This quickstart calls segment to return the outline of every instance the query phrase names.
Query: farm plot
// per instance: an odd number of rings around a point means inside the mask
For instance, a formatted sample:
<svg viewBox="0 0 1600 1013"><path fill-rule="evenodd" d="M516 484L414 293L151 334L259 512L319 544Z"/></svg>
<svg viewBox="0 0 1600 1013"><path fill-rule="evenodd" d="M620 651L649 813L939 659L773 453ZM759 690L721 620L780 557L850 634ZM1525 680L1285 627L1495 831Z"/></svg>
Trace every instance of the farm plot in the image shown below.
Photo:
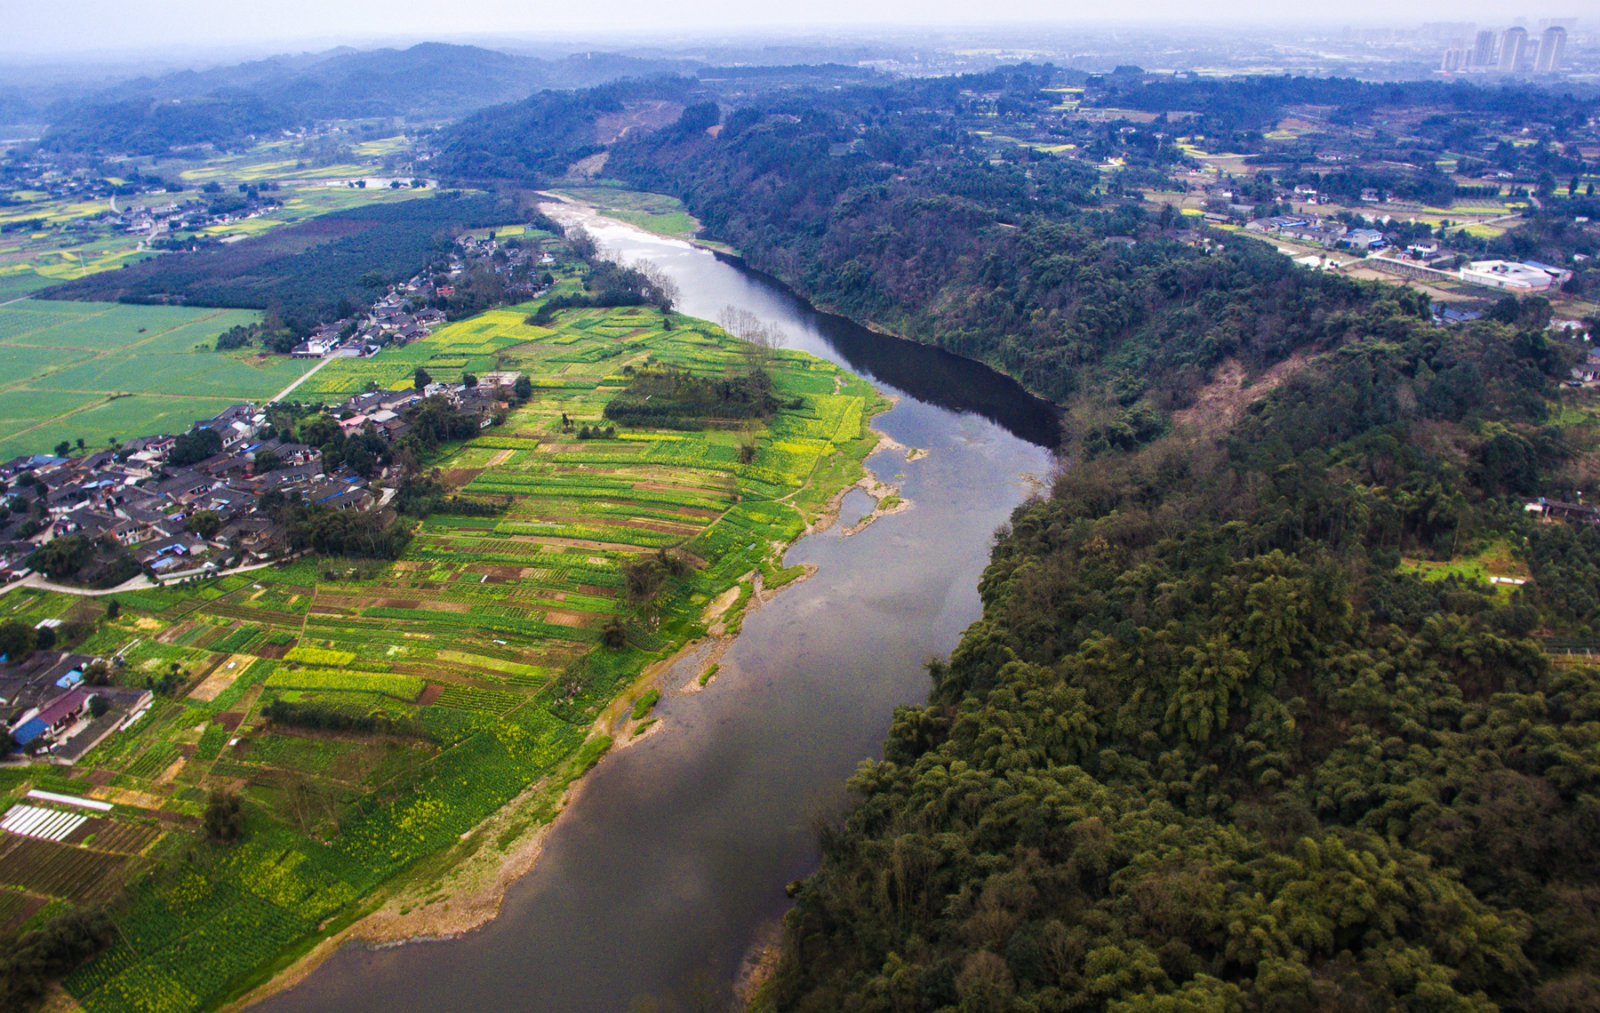
<svg viewBox="0 0 1600 1013"><path fill-rule="evenodd" d="M541 781L558 795L600 710L646 666L702 633L705 604L759 572L781 584L780 553L827 496L849 482L872 443L865 424L882 403L866 384L814 359L780 352L768 366L782 410L773 419L692 432L622 427L605 436L604 407L640 368L666 365L719 376L749 368L738 344L712 326L680 318L666 331L654 310L570 310L545 328L525 324L529 306L459 321L383 360L338 360L313 378L329 396L362 389L375 377L406 384L417 364L446 376L444 363L521 370L534 382L536 394L498 426L428 463L457 496L494 504L497 512L429 515L397 563L313 559L199 584L118 595L121 610L95 636L123 658L113 677L127 686L177 678L131 733L114 735L84 758L98 798L140 808L186 836L206 855L203 877L181 863L163 867L114 910L119 941L67 979L70 994L87 1010L196 1009L224 1004L265 964L421 858L453 844L505 804ZM116 867L128 854L66 840L28 843L67 851L29 858L27 890L65 882L63 862ZM222 848L200 840L199 818L214 787L240 792L246 816L245 840ZM60 610L53 595L30 593L18 606L35 621ZM113 880L82 877L84 891ZM737 623L737 605L719 621Z"/></svg>
<svg viewBox="0 0 1600 1013"><path fill-rule="evenodd" d="M172 307L25 300L0 307L0 456L46 451L63 439L101 447L109 440L183 429L235 402L269 397L305 370L302 362L210 350L213 339L228 328L257 320L255 312Z"/></svg>

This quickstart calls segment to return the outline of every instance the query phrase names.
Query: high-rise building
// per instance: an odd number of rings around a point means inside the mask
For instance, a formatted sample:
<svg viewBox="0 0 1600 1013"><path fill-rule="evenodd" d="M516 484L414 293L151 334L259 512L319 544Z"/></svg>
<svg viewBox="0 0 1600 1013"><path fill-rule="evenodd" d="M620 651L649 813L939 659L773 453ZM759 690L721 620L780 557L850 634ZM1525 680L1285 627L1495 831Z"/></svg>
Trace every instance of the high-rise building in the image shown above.
<svg viewBox="0 0 1600 1013"><path fill-rule="evenodd" d="M1477 33L1474 44L1470 53L1469 62L1472 67L1482 69L1491 67L1494 63L1495 45L1495 34L1489 30L1482 30Z"/></svg>
<svg viewBox="0 0 1600 1013"><path fill-rule="evenodd" d="M1499 58L1497 68L1501 72L1511 73L1521 69L1527 40L1527 31L1521 27L1510 27L1501 35Z"/></svg>
<svg viewBox="0 0 1600 1013"><path fill-rule="evenodd" d="M1446 72L1454 72L1461 69L1466 52L1458 48L1450 48L1445 51L1441 61L1440 70Z"/></svg>
<svg viewBox="0 0 1600 1013"><path fill-rule="evenodd" d="M1554 25L1544 30L1541 39L1535 69L1541 72L1551 72L1560 70L1564 55L1567 34L1565 28Z"/></svg>

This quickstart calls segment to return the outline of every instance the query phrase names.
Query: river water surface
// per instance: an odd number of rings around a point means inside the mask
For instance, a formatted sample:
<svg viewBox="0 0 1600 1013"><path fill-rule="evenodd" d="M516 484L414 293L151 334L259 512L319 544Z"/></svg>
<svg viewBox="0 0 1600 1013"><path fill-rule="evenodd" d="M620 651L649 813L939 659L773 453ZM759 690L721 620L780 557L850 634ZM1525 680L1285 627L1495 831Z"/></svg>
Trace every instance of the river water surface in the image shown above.
<svg viewBox="0 0 1600 1013"><path fill-rule="evenodd" d="M655 261L680 287L682 312L714 320L725 305L747 310L784 330L790 346L847 366L900 400L873 427L927 457L908 462L905 451L879 451L867 463L880 479L899 485L912 506L845 539L839 532L869 504L856 492L845 502L845 523L796 543L785 562L816 564L816 576L785 590L747 618L708 690L684 695L667 686L656 711L662 730L604 759L586 778L581 796L558 821L534 870L511 888L498 919L461 939L378 950L348 945L296 987L255 1007L263 1011L607 1011L717 1007L752 941L774 926L788 907L783 885L816 869L815 822L844 803L843 783L860 761L878 755L895 706L926 699L925 660L948 652L980 611L976 587L997 528L1049 473L1056 421L1050 408L986 367L932 349L875 334L815 311L767 280L684 243L654 237L622 224L590 218L584 224L618 258Z"/></svg>

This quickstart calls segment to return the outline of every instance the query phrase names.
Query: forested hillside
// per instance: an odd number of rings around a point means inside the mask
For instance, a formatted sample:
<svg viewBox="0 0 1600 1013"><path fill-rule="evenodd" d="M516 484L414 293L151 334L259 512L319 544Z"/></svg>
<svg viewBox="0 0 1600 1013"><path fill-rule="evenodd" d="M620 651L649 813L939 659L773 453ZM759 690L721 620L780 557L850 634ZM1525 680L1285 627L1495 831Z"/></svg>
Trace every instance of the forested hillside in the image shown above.
<svg viewBox="0 0 1600 1013"><path fill-rule="evenodd" d="M1119 403L1133 406L1157 380L1164 404L1189 393L1204 371L1232 354L1264 366L1301 344L1326 339L1331 320L1360 300L1357 285L1296 269L1284 258L1255 244L1199 245L1174 216L1152 221L1135 201L1123 200L1082 163L1017 152L1011 161L994 161L962 124L986 107L1025 113L1050 101L1039 89L1051 78L1048 68L1020 68L988 75L791 95L720 118L712 105L690 106L676 126L615 145L606 168L640 186L679 195L705 224L708 233L741 249L752 265L779 277L831 309L987 362L1049 398L1063 402L1087 384L1114 383Z"/></svg>
<svg viewBox="0 0 1600 1013"><path fill-rule="evenodd" d="M1595 429L1553 426L1549 408L1563 359L1538 330L1490 324L1446 335L1392 300L1374 300L1339 343L1214 438L1170 437L1135 452L1098 454L1065 468L1048 497L1021 507L1001 535L981 587L985 610L947 663L934 663L930 705L897 712L882 762L865 765L851 783L860 800L824 838L825 859L790 918L774 1005L791 1010L1579 1010L1600 1007L1600 671L1553 661L1530 634L1594 637L1600 530L1529 519L1514 495L1591 483ZM1462 558L1499 542L1531 566L1532 582L1513 592L1400 561Z"/></svg>
<svg viewBox="0 0 1600 1013"><path fill-rule="evenodd" d="M224 146L324 120L375 117L438 119L456 117L486 106L519 99L541 89L588 88L623 77L663 73L683 65L683 61L642 59L601 53L578 54L558 61L518 56L472 46L425 43L402 50L335 50L326 53L278 57L204 71L183 71L125 82L77 100L58 102L45 113L52 125L40 142L46 150L159 155L171 149L206 143Z"/></svg>

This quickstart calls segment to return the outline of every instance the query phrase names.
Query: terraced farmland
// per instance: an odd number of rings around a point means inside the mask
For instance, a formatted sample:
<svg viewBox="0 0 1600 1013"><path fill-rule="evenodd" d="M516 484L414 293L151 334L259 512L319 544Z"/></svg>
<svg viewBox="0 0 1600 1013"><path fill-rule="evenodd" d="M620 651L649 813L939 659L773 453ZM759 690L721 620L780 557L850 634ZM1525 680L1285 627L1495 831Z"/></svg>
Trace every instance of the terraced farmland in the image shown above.
<svg viewBox="0 0 1600 1013"><path fill-rule="evenodd" d="M336 360L314 377L317 398L406 383L418 364L443 379L454 369L514 368L530 374L535 394L497 426L429 463L457 496L505 506L492 515L438 513L425 519L400 562L312 560L198 584L119 594L120 616L105 620L102 605L28 590L0 599L0 618L91 617L99 625L85 649L123 658L117 680L139 686L179 672L177 692L162 695L132 731L115 734L86 756L74 789L177 832L140 846L141 855L93 852L93 843L23 841L32 895L63 900L112 882L125 866L157 869L116 911L118 942L68 979L68 990L88 1011L185 1010L215 1006L248 988L280 952L341 924L376 891L434 892L440 851L506 848L515 835L479 840L469 832L518 796L523 831L554 814L562 788L605 749L594 719L642 670L707 631L706 607L737 586L736 604L715 622L734 629L757 573L769 588L796 575L781 569L781 550L858 471L873 442L866 423L884 403L865 383L820 360L780 351L768 367L782 410L771 422L689 432L624 428L611 438L579 439L583 427L603 428L603 407L647 363L719 376L748 368L742 346L709 324L638 310L569 310L548 327L529 326L522 306L462 321L408 347L367 360ZM239 791L246 813L246 838L229 846L204 842L198 820L213 788ZM667 550L676 564L653 596L629 595L628 565ZM31 783L27 775L0 781L0 807L19 801ZM103 868L102 878L66 873L69 868ZM44 843L72 854L34 855Z"/></svg>

